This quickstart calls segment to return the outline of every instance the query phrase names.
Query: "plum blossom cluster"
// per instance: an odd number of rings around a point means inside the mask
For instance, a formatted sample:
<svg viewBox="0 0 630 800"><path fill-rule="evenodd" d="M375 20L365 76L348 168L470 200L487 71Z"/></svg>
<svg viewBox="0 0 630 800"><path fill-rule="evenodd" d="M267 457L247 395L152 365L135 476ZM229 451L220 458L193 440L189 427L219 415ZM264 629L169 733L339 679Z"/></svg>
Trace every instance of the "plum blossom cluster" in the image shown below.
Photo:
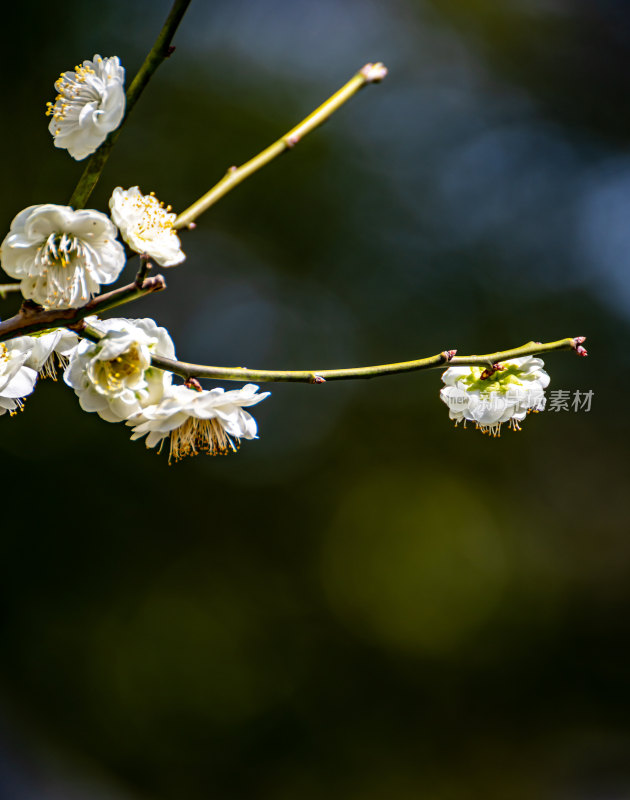
<svg viewBox="0 0 630 800"><path fill-rule="evenodd" d="M74 331L60 328L33 335L17 337L0 344L0 414L15 414L33 391L39 376L56 378L56 367L64 367L64 382L76 392L82 410L96 413L107 422L124 422L132 427L132 440L144 438L149 449L170 439L170 460L199 453L220 454L236 451L241 439L256 439L258 425L245 409L268 397L252 384L227 392L220 388L205 391L197 384L175 385L170 372L152 366L152 356L175 358L175 348L169 333L150 319L108 319L86 318L98 335L96 342L79 337ZM108 203L111 217L97 210L46 203L27 207L15 216L0 248L0 262L6 274L18 280L22 297L45 311L83 308L101 289L117 280L127 263L126 247L166 268L181 264L186 259L174 225L176 215L151 193L145 196L136 185L127 190L116 186ZM124 70L117 57L103 58L99 55L62 74L56 82L56 101L48 103L49 129L56 147L66 149L72 158L80 161L95 152L123 120L125 112Z"/></svg>
<svg viewBox="0 0 630 800"><path fill-rule="evenodd" d="M256 385L248 384L239 390L224 391L221 387L209 390L173 384L171 373L152 366L151 355L174 357L176 349L168 332L150 319L115 319L99 320L89 316L88 322L103 335L95 343L81 338L71 331L60 329L39 335L17 337L0 344L0 416L7 411L12 415L23 408L25 398L33 392L39 376L55 376L54 357L65 366L64 382L75 391L84 412L95 412L107 422L123 422L132 427L132 441L146 436L146 447L152 448L170 438L169 461L204 452L213 455L237 451L241 439L257 439L257 421L244 409L265 399L270 393L259 393Z"/></svg>
<svg viewBox="0 0 630 800"><path fill-rule="evenodd" d="M77 393L82 410L95 413L108 422L125 422L132 427L132 440L146 436L146 447L152 448L170 438L170 458L176 460L203 452L213 455L237 451L240 439L257 439L257 426L253 417L242 409L262 401L269 393L257 393L259 387L249 384L239 390L225 391L221 388L205 390L184 385L173 385L171 373L151 366L151 355L174 358L175 347L167 331L150 319L110 319L96 323L104 335L95 343L83 341L74 349L63 379Z"/></svg>
<svg viewBox="0 0 630 800"><path fill-rule="evenodd" d="M172 226L175 215L167 212L152 195L143 196L137 186L125 192L117 186L110 202L115 223L104 213L91 209L74 210L69 206L46 204L29 206L14 218L0 248L0 261L3 269L10 276L19 280L22 295L47 309L60 309L84 306L104 286L117 280L127 262L124 245L117 239L119 230L130 248L166 267L182 263L185 258L179 238ZM124 201L131 192L135 203Z"/></svg>
<svg viewBox="0 0 630 800"><path fill-rule="evenodd" d="M83 207L101 171L120 125L147 79L145 70L154 69L158 55L172 52L166 45L174 30L176 15L170 15L164 30L141 69L142 81L135 80L125 95L125 71L118 58L97 55L62 73L55 83L56 98L46 105L54 147L65 149L75 161L101 152L84 172L68 206L48 203L30 205L15 216L0 246L0 264L25 299L14 327L10 323L5 330L40 331L0 342L0 414L18 412L41 376L56 379L56 370L62 367L64 382L75 391L81 408L111 423L123 423L131 428L131 440L144 439L147 448L162 448L169 439L169 461L200 453L215 455L236 452L242 439L257 439L257 423L248 410L270 395L249 382L239 390L205 389L194 379L175 384L172 370L186 376L199 373L193 366L175 362L175 346L167 330L151 319L99 318L92 311L112 307L150 290L146 276L152 262L168 269L186 261L177 230L183 226L194 227L194 219L230 188L268 162L271 148L278 155L331 115L343 94L346 99L366 84L381 81L388 71L382 64L367 64L340 90L295 128L242 167L232 167L221 181L178 217L151 192L145 195L138 186L114 188L108 204L109 214ZM455 424L471 422L484 433L499 436L503 423L517 431L528 413L543 410L548 377L541 359L529 355L486 366L452 366L443 373L442 397ZM350 370L281 372L265 371L266 379L303 380L320 384L331 378L365 377L440 365L453 359L457 351L445 351L437 356L406 363ZM140 256L140 267L131 286L103 295L102 287L116 282L127 265L130 252ZM545 349L573 348L579 355L586 355L583 336L548 344ZM234 371L213 369L226 377L234 377ZM241 380L253 376L251 371L240 369ZM528 345L518 352L532 352ZM68 323L86 318L80 325ZM38 314L39 324L30 324Z"/></svg>
<svg viewBox="0 0 630 800"><path fill-rule="evenodd" d="M47 309L60 309L85 306L101 287L117 280L127 261L125 248L118 236L136 253L149 257L161 266L168 267L183 263L185 256L173 224L176 215L156 199L155 194L143 195L137 185L127 190L116 186L110 201L111 218L100 211L46 203L28 207L16 215L1 245L0 261L5 273L20 281L22 296ZM71 71L63 72L54 85L58 93L55 101L48 103L47 114L52 117L49 126L56 147L66 149L73 158L80 160L94 153L123 121L126 103L124 87L125 71L117 57L104 58L97 54Z"/></svg>

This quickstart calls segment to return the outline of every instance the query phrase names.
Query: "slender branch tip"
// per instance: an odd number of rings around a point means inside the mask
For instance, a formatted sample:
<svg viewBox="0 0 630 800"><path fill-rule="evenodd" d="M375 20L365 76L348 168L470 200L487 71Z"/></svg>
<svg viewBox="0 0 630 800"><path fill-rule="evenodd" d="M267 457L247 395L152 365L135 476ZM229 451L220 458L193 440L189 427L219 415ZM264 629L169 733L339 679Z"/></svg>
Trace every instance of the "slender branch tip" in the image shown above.
<svg viewBox="0 0 630 800"><path fill-rule="evenodd" d="M230 167L222 179L205 194L177 216L172 227L176 229L189 227L191 222L196 219L230 191L247 178L277 157L291 149L307 135L323 123L346 102L363 87L369 84L378 82L386 76L387 70L383 64L379 62L367 64L360 70L336 92L298 124L262 151L239 167Z"/></svg>
<svg viewBox="0 0 630 800"><path fill-rule="evenodd" d="M388 70L382 62L377 62L375 63L368 63L360 70L360 74L364 77L367 83L372 83L379 82L387 76Z"/></svg>
<svg viewBox="0 0 630 800"><path fill-rule="evenodd" d="M586 337L577 337L574 341L574 348L578 356L584 357L588 356L588 352L586 348L582 344Z"/></svg>
<svg viewBox="0 0 630 800"><path fill-rule="evenodd" d="M583 357L587 357L588 353L587 349L583 346L583 342L586 340L586 336L578 336L573 339L572 347L576 351L577 355Z"/></svg>

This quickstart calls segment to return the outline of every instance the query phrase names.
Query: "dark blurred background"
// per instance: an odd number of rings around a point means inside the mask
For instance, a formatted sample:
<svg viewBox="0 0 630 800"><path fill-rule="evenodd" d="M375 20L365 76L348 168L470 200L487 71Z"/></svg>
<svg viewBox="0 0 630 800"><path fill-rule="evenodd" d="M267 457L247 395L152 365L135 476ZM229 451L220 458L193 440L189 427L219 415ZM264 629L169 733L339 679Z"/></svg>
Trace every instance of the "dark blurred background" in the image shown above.
<svg viewBox="0 0 630 800"><path fill-rule="evenodd" d="M439 397L439 371L323 386L271 385L272 397L254 409L261 437L230 458L197 457L168 468L166 457L129 440L129 430L80 411L76 397L62 382L43 381L20 416L0 419L4 502L1 541L0 798L10 800L417 800L627 800L630 796L628 421L627 340L630 317L630 4L616 0L194 0L175 40L177 51L158 71L127 124L90 204L104 211L113 187L139 185L181 211L223 175L285 132L369 61L383 60L391 71L384 84L366 89L296 148L227 196L184 237L185 265L167 272L168 291L124 308L123 315L152 317L171 331L181 359L272 368L318 368L398 361L452 348L470 354L577 335L588 335L589 359L558 352L546 358L552 390L593 391L591 411L544 412L496 440L453 426ZM3 231L27 204L66 203L83 167L53 147L44 111L58 73L95 54L119 55L131 78L164 22L169 2L68 3L13 3L3 29L2 186L0 206ZM13 296L0 304L3 318L17 307Z"/></svg>

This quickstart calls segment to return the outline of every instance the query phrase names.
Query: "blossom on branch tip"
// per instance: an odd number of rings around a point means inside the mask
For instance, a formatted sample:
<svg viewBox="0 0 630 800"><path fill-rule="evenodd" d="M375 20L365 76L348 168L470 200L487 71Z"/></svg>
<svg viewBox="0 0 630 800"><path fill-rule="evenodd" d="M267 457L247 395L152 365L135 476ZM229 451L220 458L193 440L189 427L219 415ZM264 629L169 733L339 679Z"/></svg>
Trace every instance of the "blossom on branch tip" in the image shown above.
<svg viewBox="0 0 630 800"><path fill-rule="evenodd" d="M120 187L115 188L109 203L112 218L121 233L122 237L132 250L141 254L147 254L162 267L174 266L184 261L185 255L181 248L181 242L173 226L177 214L171 212L170 206L165 207L153 194L143 195L137 185L125 191Z"/></svg>
<svg viewBox="0 0 630 800"><path fill-rule="evenodd" d="M463 420L465 428L467 421L473 422L481 432L499 436L502 424L508 423L511 429L520 430L519 424L530 411L538 412L544 409L546 400L544 390L549 384L549 376L543 368L545 363L539 358L528 356L502 362L489 369L480 366L462 367L450 367L441 376L445 386L441 389L440 397L449 406L449 417L454 420L456 425Z"/></svg>
<svg viewBox="0 0 630 800"><path fill-rule="evenodd" d="M81 160L95 152L110 132L118 128L124 117L126 99L124 89L125 71L117 57L103 58L96 54L92 60L86 60L72 71L63 72L54 85L58 93L54 102L47 103L47 115L53 117L48 125L56 147L66 149L75 160Z"/></svg>
<svg viewBox="0 0 630 800"><path fill-rule="evenodd" d="M103 419L109 422L120 422L136 414L146 405L158 403L171 383L171 374L151 366L151 354L174 358L175 354L174 345L167 331L152 320L148 319L113 319L98 321L95 326L105 334L101 340L95 343L83 340L76 349L64 374L64 382L75 390L82 409L88 412L96 412Z"/></svg>
<svg viewBox="0 0 630 800"><path fill-rule="evenodd" d="M74 210L70 207L51 204L29 206L15 217L1 247L1 264L8 275L21 280L21 291L24 297L49 308L63 308L85 305L93 294L97 293L101 284L109 284L117 279L126 262L124 248L116 239L116 227L105 214L91 209Z"/></svg>
<svg viewBox="0 0 630 800"><path fill-rule="evenodd" d="M270 395L269 391L257 395L258 385L248 384L241 389L225 391L221 388L198 391L184 385L172 386L160 403L146 407L138 414L127 421L127 425L133 426L132 441L147 435L146 446L152 448L169 436L171 440L169 459L177 460L203 452L214 455L237 451L240 438L251 439L257 438L257 425L255 420L243 407L256 404Z"/></svg>
<svg viewBox="0 0 630 800"><path fill-rule="evenodd" d="M8 410L12 416L23 406L22 399L33 391L37 378L36 370L25 365L31 353L32 345L30 337L26 336L0 343L0 416Z"/></svg>

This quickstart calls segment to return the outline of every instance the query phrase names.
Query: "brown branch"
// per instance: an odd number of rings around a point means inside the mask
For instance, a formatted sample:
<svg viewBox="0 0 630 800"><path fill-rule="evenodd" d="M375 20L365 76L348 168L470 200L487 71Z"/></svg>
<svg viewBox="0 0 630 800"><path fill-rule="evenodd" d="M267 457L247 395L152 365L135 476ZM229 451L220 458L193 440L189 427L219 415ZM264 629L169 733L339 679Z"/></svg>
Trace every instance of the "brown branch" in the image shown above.
<svg viewBox="0 0 630 800"><path fill-rule="evenodd" d="M17 315L0 322L0 341L59 327L68 327L77 323L87 317L135 300L146 295L166 288L166 282L161 274L144 280L140 287L134 283L128 285L96 297L80 308L56 309L46 309L30 301L25 301Z"/></svg>

